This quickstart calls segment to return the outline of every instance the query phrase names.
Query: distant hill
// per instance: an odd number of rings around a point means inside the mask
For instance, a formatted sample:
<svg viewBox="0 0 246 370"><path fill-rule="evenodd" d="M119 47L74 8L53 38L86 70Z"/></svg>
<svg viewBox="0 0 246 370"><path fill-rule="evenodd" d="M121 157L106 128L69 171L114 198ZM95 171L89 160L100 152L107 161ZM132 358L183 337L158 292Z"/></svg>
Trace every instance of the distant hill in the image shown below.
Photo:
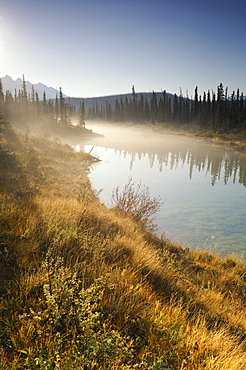
<svg viewBox="0 0 246 370"><path fill-rule="evenodd" d="M47 100L48 99L54 99L56 98L56 94L59 94L59 91L51 87L47 87L47 86L41 83L35 84L30 83L32 82L26 81L26 86L28 94L31 94L32 85L33 85L35 90L38 94L40 100L42 100L44 91L45 91ZM21 78L17 78L17 80L13 80L10 76L6 75L6 76L2 78L3 90L4 94L8 89L14 96L15 90L15 88L17 92L22 89L22 86L23 82ZM63 94L64 98L65 97L67 95Z"/></svg>
<svg viewBox="0 0 246 370"><path fill-rule="evenodd" d="M86 110L87 109L91 107L92 107L97 103L100 109L100 106L105 106L106 102L112 106L114 106L116 99L120 102L121 98L124 102L127 97L128 100L132 99L132 93L128 93L126 94L113 95L97 97L85 98L75 98L71 97L65 99L66 103L70 102L70 104L74 106L78 109L80 104L80 102L84 102ZM152 92L145 92L141 93L136 93L138 99L139 99L142 94L145 102L146 98L149 102L152 96ZM158 102L160 98L163 94L162 92L156 92L156 97ZM172 101L173 99L173 94L171 94L167 93L167 95L168 99L170 97Z"/></svg>

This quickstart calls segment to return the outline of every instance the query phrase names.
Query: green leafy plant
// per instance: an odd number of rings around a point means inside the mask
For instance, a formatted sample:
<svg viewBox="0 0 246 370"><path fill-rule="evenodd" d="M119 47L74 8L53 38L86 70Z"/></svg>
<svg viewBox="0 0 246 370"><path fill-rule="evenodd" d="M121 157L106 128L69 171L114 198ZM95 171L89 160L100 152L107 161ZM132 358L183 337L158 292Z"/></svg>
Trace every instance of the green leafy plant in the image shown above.
<svg viewBox="0 0 246 370"><path fill-rule="evenodd" d="M43 287L47 308L45 313L46 319L53 331L61 351L68 342L72 344L74 360L78 364L85 366L90 366L91 369L96 369L100 366L113 364L117 362L123 363L131 357L132 349L132 342L126 338L122 337L118 331L108 326L104 319L101 307L106 282L103 277L96 279L94 283L86 289L83 287L84 283L77 275L64 265L63 259L57 255L52 247L48 252L43 265L44 269L48 277L48 281Z"/></svg>

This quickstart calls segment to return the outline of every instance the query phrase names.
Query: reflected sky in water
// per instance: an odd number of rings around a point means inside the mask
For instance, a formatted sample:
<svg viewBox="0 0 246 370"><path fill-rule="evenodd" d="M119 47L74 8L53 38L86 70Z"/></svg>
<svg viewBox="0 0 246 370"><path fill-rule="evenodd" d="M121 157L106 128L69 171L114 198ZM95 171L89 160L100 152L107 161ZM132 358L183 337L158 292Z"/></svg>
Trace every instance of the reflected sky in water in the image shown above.
<svg viewBox="0 0 246 370"><path fill-rule="evenodd" d="M92 130L104 134L105 138L96 139L84 146L84 150L100 158L101 162L94 164L90 176L94 190L103 189L100 196L102 201L108 206L112 206L111 195L113 189L117 186L123 187L131 177L136 183L140 181L149 187L152 196L160 195L164 203L162 209L158 214L157 221L160 226L160 234L164 231L166 236L174 242L178 241L183 245L189 245L193 248L198 247L205 248L222 253L243 252L246 245L246 157L231 150L227 150L208 142L179 135L167 134L158 135L151 130L140 132L136 130L131 131L123 128L115 129L111 126L108 130L102 126Z"/></svg>

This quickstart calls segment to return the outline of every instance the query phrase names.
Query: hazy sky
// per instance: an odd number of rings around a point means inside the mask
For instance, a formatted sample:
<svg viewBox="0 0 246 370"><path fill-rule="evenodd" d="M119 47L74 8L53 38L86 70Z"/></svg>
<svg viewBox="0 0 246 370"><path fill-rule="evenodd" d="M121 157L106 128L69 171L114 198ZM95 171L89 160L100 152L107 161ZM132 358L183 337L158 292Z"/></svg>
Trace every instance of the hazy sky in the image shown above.
<svg viewBox="0 0 246 370"><path fill-rule="evenodd" d="M178 93L181 87L184 95L193 95L196 84L201 94L209 89L215 89L220 82L229 87L229 93L238 88L246 94L246 0L66 0L0 0L0 78L9 75L14 79L25 74L25 79L34 84L40 82L55 88L62 87L64 94L79 97L89 97L131 92L131 88L134 84L136 92L160 91L166 89L167 92Z"/></svg>

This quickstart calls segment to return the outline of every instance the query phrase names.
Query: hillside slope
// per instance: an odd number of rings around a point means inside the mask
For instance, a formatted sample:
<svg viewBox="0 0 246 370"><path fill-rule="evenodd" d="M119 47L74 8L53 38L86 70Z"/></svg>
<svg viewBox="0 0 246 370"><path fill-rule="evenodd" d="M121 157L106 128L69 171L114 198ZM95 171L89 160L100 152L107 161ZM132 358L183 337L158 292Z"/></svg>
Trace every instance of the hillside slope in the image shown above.
<svg viewBox="0 0 246 370"><path fill-rule="evenodd" d="M205 251L183 249L178 245L173 245L167 240L161 240L147 230L141 220L136 221L131 213L106 208L93 193L87 174L90 166L95 159L84 153L74 153L70 147L46 139L17 134L9 127L2 136L0 152L0 226L0 297L0 359L1 369L189 369L242 370L246 368L245 342L246 336L246 291L245 268L242 262L230 256L222 259Z"/></svg>

